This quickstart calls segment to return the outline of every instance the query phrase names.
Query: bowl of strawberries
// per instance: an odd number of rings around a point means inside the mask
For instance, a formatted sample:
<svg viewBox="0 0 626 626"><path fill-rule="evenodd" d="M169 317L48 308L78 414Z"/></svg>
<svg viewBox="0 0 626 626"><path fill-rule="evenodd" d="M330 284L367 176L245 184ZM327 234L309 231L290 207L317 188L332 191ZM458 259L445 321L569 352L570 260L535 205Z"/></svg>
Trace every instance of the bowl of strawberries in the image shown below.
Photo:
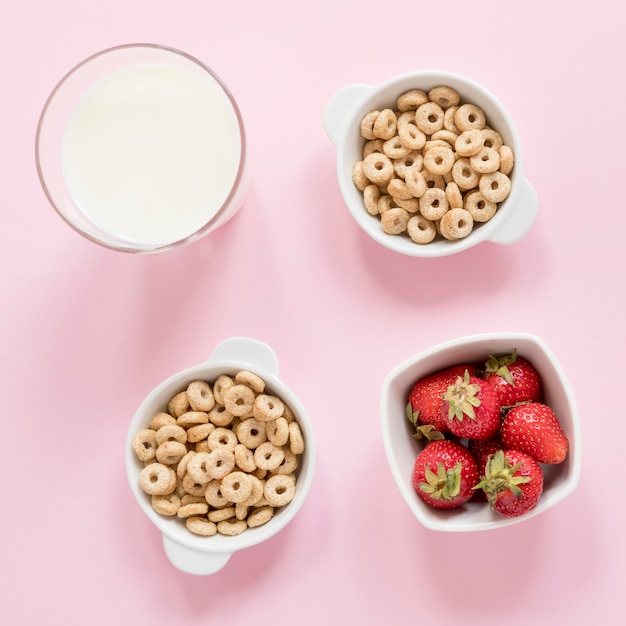
<svg viewBox="0 0 626 626"><path fill-rule="evenodd" d="M531 334L510 332L480 334L458 338L423 351L396 366L384 379L381 400L381 416L384 447L392 474L402 496L418 520L427 528L445 531L478 531L514 524L547 510L572 493L580 480L581 460L579 415L573 393L564 371L553 352L543 340Z"/></svg>

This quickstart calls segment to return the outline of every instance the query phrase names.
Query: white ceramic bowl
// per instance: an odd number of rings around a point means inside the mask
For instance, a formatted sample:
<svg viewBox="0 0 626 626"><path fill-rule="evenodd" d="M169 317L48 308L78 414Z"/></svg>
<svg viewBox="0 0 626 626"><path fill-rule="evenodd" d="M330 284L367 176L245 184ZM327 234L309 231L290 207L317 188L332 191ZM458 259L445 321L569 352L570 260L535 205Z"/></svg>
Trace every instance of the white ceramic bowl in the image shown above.
<svg viewBox="0 0 626 626"><path fill-rule="evenodd" d="M325 129L337 149L337 174L340 191L347 207L357 224L373 239L382 245L401 254L418 257L436 257L457 253L486 240L506 245L517 241L525 235L534 222L538 209L537 197L533 188L524 176L522 147L513 121L504 107L492 93L471 79L453 73L438 71L421 71L398 76L378 85L355 84L344 87L333 96L327 106L324 116ZM475 226L469 236L458 241L437 240L425 245L416 244L406 236L388 235L383 231L378 217L370 215L365 208L362 194L355 186L352 180L352 171L355 163L362 159L362 148L365 141L360 134L360 121L367 112L395 106L397 97L408 90L418 88L426 91L438 85L447 85L457 89L463 101L478 105L485 111L489 125L500 132L506 144L513 149L515 156L515 166L511 175L512 189L507 199L501 203L495 216L488 222Z"/></svg>
<svg viewBox="0 0 626 626"><path fill-rule="evenodd" d="M187 573L199 575L213 574L223 568L234 553L265 541L280 532L297 515L309 492L314 474L316 451L314 434L308 415L298 399L278 378L278 360L274 351L266 344L257 340L241 337L226 339L216 347L206 362L174 374L151 391L138 409L130 425L128 432L125 451L127 475L131 489L139 505L150 521L161 531L166 555L174 566ZM152 509L150 498L139 486L139 476L142 466L132 449L132 439L136 432L147 427L153 415L166 409L168 400L195 379L215 380L220 374L233 375L243 368L255 373L265 380L267 389L284 400L292 410L305 438L306 448L300 459L297 471L296 493L292 501L276 512L272 519L263 526L248 529L237 536L224 536L200 537L187 530L182 520L161 516Z"/></svg>
<svg viewBox="0 0 626 626"><path fill-rule="evenodd" d="M233 217L242 205L248 186L246 135L243 120L235 98L213 70L187 53L161 45L140 43L115 46L92 55L74 66L53 89L42 110L36 131L35 156L40 183L49 202L63 220L86 239L111 249L134 253L154 253L185 245L210 233Z"/></svg>
<svg viewBox="0 0 626 626"><path fill-rule="evenodd" d="M533 335L512 332L474 335L453 340L423 351L396 366L386 377L382 388L381 405L382 435L389 466L400 493L417 519L427 528L443 531L474 531L491 529L515 524L544 512L572 493L578 484L581 470L581 440L579 418L574 396L564 372L555 356L543 340ZM535 507L518 518L506 518L491 510L486 503L472 500L461 507L444 511L428 506L417 495L412 484L412 473L415 460L424 444L411 436L414 432L406 417L405 409L412 386L420 378L452 365L464 362L484 363L488 355L510 353L513 349L533 363L541 377L546 403L556 412L570 445L568 455L562 464L550 466L544 464L544 492Z"/></svg>

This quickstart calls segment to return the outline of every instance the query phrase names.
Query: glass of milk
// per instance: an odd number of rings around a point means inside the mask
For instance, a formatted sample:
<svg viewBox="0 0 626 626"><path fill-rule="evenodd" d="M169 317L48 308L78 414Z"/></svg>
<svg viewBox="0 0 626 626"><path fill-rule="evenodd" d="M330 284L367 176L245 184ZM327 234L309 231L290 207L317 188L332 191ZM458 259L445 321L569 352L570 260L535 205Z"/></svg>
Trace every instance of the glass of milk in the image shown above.
<svg viewBox="0 0 626 626"><path fill-rule="evenodd" d="M196 240L214 230L233 216L241 206L247 189L245 129L239 108L228 88L210 68L184 52L154 44L128 44L104 50L86 59L66 74L50 95L41 114L36 134L36 164L41 184L52 206L71 227L91 241L119 251L145 253L167 250Z"/></svg>

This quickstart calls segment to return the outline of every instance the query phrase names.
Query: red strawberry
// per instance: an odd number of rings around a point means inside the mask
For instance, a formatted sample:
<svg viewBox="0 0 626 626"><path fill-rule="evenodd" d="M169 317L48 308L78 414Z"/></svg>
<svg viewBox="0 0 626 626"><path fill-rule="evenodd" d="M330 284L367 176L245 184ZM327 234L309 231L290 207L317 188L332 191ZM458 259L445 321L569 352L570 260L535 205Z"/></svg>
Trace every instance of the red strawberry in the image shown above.
<svg viewBox="0 0 626 626"><path fill-rule="evenodd" d="M509 355L498 357L490 356L485 365L485 372L482 378L497 391L501 406L512 406L520 402L533 401L539 401L541 396L541 384L539 374L533 365L527 360L518 356L515 350Z"/></svg>
<svg viewBox="0 0 626 626"><path fill-rule="evenodd" d="M506 447L519 450L531 456L540 463L553 464L561 463L567 455L569 443L553 410L545 404L535 402L519 405L509 410L505 416L502 423L500 433L501 438Z"/></svg>
<svg viewBox="0 0 626 626"><path fill-rule="evenodd" d="M440 410L442 419L446 420L449 430L457 436L472 439L485 440L490 438L497 432L500 425L500 407L495 390L483 380L471 375L466 371L463 377L457 377L456 381L448 387L444 395Z"/></svg>
<svg viewBox="0 0 626 626"><path fill-rule="evenodd" d="M476 462L474 457L464 445L451 440L430 441L415 460L412 479L417 495L426 503L436 508L447 509L459 506L471 498L475 493L473 489L480 479Z"/></svg>
<svg viewBox="0 0 626 626"><path fill-rule="evenodd" d="M483 490L492 508L505 517L516 517L525 513L534 507L543 491L543 473L540 465L530 456L517 450L500 450L490 457L485 468L485 476L475 488Z"/></svg>
<svg viewBox="0 0 626 626"><path fill-rule="evenodd" d="M417 427L418 424L430 426L443 433L449 432L447 420L442 418L440 410L443 396L449 386L455 381L458 376L463 376L466 370L471 375L476 374L476 366L469 364L462 364L448 368L422 378L415 383L409 395L409 406L407 406L407 413L412 412L411 420Z"/></svg>

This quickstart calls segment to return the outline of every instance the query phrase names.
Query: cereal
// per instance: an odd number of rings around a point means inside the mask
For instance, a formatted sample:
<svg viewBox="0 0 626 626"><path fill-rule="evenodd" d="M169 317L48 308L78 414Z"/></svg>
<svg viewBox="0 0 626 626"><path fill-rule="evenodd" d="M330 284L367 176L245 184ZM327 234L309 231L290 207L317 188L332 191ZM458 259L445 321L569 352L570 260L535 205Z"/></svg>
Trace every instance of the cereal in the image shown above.
<svg viewBox="0 0 626 626"><path fill-rule="evenodd" d="M197 380L190 383L187 388L187 397L191 408L195 411L200 411L207 412L211 410L215 404L215 400L210 385L205 381L201 380Z"/></svg>
<svg viewBox="0 0 626 626"><path fill-rule="evenodd" d="M156 431L152 429L144 429L135 434L132 441L132 447L134 452L141 461L148 461L154 459L156 455L156 451L158 446L156 438Z"/></svg>
<svg viewBox="0 0 626 626"><path fill-rule="evenodd" d="M289 503L294 496L299 459L305 450L304 438L291 409L281 398L267 390L265 380L252 372L242 369L233 376L225 374L212 381L192 380L186 389L174 395L167 404L167 410L156 413L150 422L150 427L137 432L131 443L134 454L144 466L139 475L139 486L149 496L153 509L161 515L179 519L192 534L208 537L218 534L233 536L266 523L273 517L275 510ZM389 201L387 212L395 209L392 196L385 194Z"/></svg>
<svg viewBox="0 0 626 626"><path fill-rule="evenodd" d="M397 96L394 109L389 107L367 113L362 119L361 134L365 141L362 150L362 159L355 164L353 174L354 185L362 192L365 211L379 219L381 228L387 235L405 237L421 245L437 240L456 239L468 236L476 226L492 218L499 206L510 194L514 156L511 147L505 144L502 135L489 125L484 109L470 102L463 102L461 94L448 85L437 85L429 90L411 89ZM467 200L472 192L481 190L481 204ZM469 214L455 212L447 218L443 228L440 221L452 210L461 209Z"/></svg>

